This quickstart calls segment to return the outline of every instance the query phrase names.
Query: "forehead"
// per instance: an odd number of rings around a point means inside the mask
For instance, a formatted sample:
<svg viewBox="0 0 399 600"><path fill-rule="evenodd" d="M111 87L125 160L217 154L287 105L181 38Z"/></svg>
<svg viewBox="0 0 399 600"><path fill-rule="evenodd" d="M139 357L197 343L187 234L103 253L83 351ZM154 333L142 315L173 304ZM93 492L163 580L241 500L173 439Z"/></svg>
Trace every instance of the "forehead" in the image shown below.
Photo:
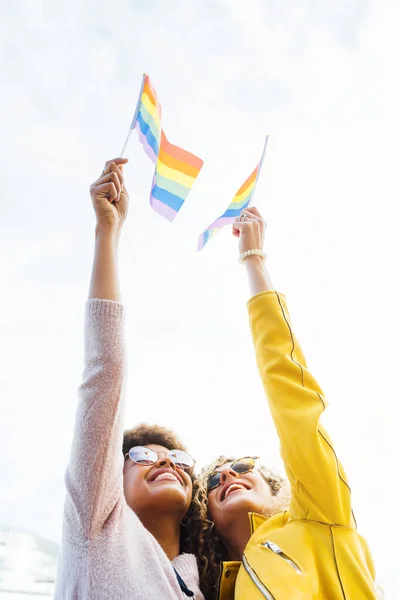
<svg viewBox="0 0 399 600"><path fill-rule="evenodd" d="M170 451L169 448L167 448L161 445L155 444L147 444L145 447L153 450L158 453L161 452L163 452L167 454Z"/></svg>

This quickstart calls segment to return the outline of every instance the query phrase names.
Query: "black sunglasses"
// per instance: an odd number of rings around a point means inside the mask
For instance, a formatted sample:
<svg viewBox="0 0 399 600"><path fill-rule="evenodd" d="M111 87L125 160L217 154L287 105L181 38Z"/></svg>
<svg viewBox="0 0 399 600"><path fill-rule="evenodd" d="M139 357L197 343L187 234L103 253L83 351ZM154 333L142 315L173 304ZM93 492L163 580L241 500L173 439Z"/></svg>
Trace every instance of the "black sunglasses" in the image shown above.
<svg viewBox="0 0 399 600"><path fill-rule="evenodd" d="M235 461L230 465L230 469L234 470L239 475L247 473L253 470L259 457L245 457ZM207 485L207 489L208 493L212 491L218 487L221 483L221 471L214 471L208 476Z"/></svg>

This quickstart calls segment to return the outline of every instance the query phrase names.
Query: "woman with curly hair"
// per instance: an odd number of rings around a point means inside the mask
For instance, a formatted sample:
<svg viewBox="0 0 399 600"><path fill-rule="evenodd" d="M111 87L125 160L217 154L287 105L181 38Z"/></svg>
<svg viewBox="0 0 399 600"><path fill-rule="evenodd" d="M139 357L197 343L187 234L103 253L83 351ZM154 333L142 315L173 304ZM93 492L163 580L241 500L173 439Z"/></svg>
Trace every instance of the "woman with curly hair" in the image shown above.
<svg viewBox="0 0 399 600"><path fill-rule="evenodd" d="M124 312L119 290L117 257L120 233L128 211L128 196L123 177L123 169L126 159L116 159L106 163L103 172L90 190L96 216L95 247L92 276L85 317L85 365L83 382L79 390L80 401L77 410L71 455L65 478L67 490L64 513L63 536L59 560L55 600L181 600L188 598L204 599L198 587L198 568L194 555L182 554L187 546L185 522L190 518L192 498L194 461L173 433L163 427L142 425L123 433L125 385Z"/></svg>
<svg viewBox="0 0 399 600"><path fill-rule="evenodd" d="M308 369L301 349L293 331L284 296L274 290L263 260L264 221L256 208L245 209L233 226L233 232L239 239L240 258L246 266L252 298L248 302L249 317L259 369L280 443L282 456L289 483L271 471L257 466L257 457L249 456L237 460L222 457L202 473L195 499L202 521L197 537L201 587L207 600L299 600L312 599L337 600L370 600L376 598L375 575L372 559L365 540L358 534L351 504L351 492L343 469L335 453L333 444L319 420L326 406L323 393ZM252 414L248 411L250 425Z"/></svg>

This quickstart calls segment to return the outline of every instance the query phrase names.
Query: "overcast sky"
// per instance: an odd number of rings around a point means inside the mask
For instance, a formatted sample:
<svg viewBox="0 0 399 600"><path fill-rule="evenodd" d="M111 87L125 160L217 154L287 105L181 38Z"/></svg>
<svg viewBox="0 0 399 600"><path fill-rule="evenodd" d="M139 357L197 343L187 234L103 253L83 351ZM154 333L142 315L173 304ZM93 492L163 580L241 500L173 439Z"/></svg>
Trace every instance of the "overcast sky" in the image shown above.
<svg viewBox="0 0 399 600"><path fill-rule="evenodd" d="M133 113L143 72L149 73L163 106L163 126L170 140L202 157L206 164L176 221L171 225L148 207L153 167L133 134L126 153L131 160L125 171L132 204L120 247L122 293L127 309L129 369L126 427L143 420L173 426L184 438L200 466L219 453L260 454L267 465L281 467L277 441L255 365L245 305L249 296L243 268L237 262L237 242L226 229L196 254L198 235L221 213L258 162L266 132L271 135L255 201L268 223L267 245L271 275L278 290L286 293L293 321L310 365L331 403L324 420L349 477L359 529L367 537L375 558L379 579L390 598L398 588L397 555L399 487L397 465L399 451L397 369L399 310L397 209L398 189L399 78L397 66L399 6L392 0L341 0L274 2L270 0L167 0L2 1L0 22L1 130L0 309L0 405L0 523L23 526L59 543L66 469L82 368L83 317L92 260L94 220L88 188L101 171L105 160L119 154Z"/></svg>

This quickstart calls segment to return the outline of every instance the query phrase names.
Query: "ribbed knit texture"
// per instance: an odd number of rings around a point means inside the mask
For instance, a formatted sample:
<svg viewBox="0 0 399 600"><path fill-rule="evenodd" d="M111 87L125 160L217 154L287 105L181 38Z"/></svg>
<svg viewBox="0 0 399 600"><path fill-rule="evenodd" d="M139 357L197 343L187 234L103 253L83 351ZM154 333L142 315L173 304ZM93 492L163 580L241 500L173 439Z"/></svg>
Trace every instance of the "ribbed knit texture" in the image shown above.
<svg viewBox="0 0 399 600"><path fill-rule="evenodd" d="M134 512L127 506L123 491L123 459L122 454L125 364L124 331L124 310L122 304L112 301L95 299L87 302L85 318L85 354L83 381L79 389L79 397L71 455L65 478L67 491L64 511L63 538L59 558L55 600L183 600L186 596L181 592L172 564L177 569L187 585L195 594L196 600L204 600L199 588L198 569L194 555L181 555L171 563L156 539L146 530Z"/></svg>

